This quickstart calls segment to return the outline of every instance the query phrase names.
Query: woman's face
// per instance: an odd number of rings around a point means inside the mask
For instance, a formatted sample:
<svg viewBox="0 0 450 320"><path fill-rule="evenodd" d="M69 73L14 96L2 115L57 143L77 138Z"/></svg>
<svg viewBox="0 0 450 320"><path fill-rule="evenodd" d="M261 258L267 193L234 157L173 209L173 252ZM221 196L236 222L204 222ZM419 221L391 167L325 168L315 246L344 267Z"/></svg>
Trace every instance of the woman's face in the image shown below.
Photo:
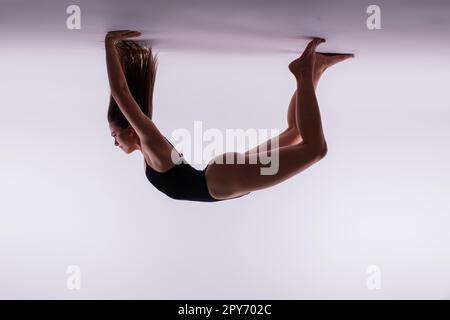
<svg viewBox="0 0 450 320"><path fill-rule="evenodd" d="M128 154L138 149L139 149L139 139L134 129L130 126L124 129L117 126L109 122L110 132L111 130L111 135L114 139L114 145L122 149L126 154Z"/></svg>

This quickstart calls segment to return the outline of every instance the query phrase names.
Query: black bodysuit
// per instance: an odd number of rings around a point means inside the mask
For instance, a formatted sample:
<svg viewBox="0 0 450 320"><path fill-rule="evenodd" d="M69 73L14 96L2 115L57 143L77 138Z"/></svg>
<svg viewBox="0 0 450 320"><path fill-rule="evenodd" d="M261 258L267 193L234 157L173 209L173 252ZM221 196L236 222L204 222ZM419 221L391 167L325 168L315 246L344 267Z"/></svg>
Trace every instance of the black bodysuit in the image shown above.
<svg viewBox="0 0 450 320"><path fill-rule="evenodd" d="M194 168L189 164L185 162L180 163L175 165L167 171L161 173L153 169L146 163L146 175L148 179L157 189L173 199L183 200L210 202L221 201L211 196L207 188L205 176L206 168L202 170L198 170Z"/></svg>
<svg viewBox="0 0 450 320"><path fill-rule="evenodd" d="M250 193L250 192L234 198L224 199L216 199L211 196L206 184L205 173L208 166L207 166L202 170L197 170L183 159L181 163L176 164L168 170L162 173L155 170L145 162L145 174L150 182L152 184L160 191L164 193L172 199L183 200L209 202L228 200L242 197ZM172 146L175 149L170 141L166 137L166 139ZM182 152L179 157L183 157Z"/></svg>
<svg viewBox="0 0 450 320"><path fill-rule="evenodd" d="M160 191L164 193L171 198L179 200L183 200L207 202L212 202L226 200L228 199L216 199L211 196L207 187L205 176L207 166L202 170L197 170L188 163L183 158L182 162L175 165L167 171L162 173L155 170L146 163L146 175L149 181ZM167 138L165 139L171 144Z"/></svg>

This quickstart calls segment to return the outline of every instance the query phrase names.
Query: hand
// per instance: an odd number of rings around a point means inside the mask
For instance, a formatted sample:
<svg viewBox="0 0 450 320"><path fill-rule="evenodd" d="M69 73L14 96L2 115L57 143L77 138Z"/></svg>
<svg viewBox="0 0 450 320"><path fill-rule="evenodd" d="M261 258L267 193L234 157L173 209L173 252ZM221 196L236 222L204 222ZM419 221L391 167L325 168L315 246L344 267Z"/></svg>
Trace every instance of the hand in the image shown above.
<svg viewBox="0 0 450 320"><path fill-rule="evenodd" d="M115 31L111 31L106 34L105 38L105 42L112 42L120 40L124 40L129 38L132 37L140 36L141 34L141 32L129 30L119 30Z"/></svg>

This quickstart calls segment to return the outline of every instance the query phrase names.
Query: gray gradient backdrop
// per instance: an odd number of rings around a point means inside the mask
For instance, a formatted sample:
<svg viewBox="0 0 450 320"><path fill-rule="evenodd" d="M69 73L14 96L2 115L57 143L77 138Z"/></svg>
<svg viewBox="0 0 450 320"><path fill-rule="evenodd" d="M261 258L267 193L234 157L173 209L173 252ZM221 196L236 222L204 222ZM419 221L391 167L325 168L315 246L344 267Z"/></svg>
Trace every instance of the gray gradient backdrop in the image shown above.
<svg viewBox="0 0 450 320"><path fill-rule="evenodd" d="M196 299L312 299L450 298L449 116L450 50L450 2L442 1L297 1L107 1L0 1L1 160L0 177L0 298L65 299L97 298ZM107 30L135 29L154 40L160 61L155 92L154 121L168 138L176 128L193 129L194 120L202 120L204 128L285 128L287 107L296 84L286 66L306 44L301 35L317 35L328 39L321 51L354 52L357 58L333 67L323 76L317 92L329 152L325 159L284 183L240 199L210 204L175 201L158 192L145 178L141 154L125 155L113 145L105 119L109 95L103 39ZM371 31L366 28L366 7L374 3L382 8L382 29ZM79 4L82 11L82 30L66 30L67 5ZM70 265L81 266L81 291L71 291L66 288L66 268ZM381 290L366 289L367 266L378 265L382 271Z"/></svg>

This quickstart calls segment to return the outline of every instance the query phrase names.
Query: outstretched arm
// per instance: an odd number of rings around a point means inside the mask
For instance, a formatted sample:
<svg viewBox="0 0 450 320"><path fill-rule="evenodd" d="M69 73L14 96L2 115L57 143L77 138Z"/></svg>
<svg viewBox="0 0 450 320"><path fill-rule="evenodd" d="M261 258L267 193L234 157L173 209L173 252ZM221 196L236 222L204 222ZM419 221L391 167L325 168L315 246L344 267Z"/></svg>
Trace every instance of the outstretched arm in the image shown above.
<svg viewBox="0 0 450 320"><path fill-rule="evenodd" d="M125 30L127 31L118 31L108 32L105 38L106 59L108 75L110 86L111 94L122 112L141 140L141 143L151 145L153 150L158 150L160 156L165 155L169 146L163 135L159 131L151 119L146 115L142 111L130 92L114 42L118 40L124 40L130 37L140 35L140 32Z"/></svg>
<svg viewBox="0 0 450 320"><path fill-rule="evenodd" d="M148 65L148 69L147 76L150 78L147 80L148 86L147 90L148 98L148 114L147 114L150 119L152 119L153 115L153 96L154 78L152 82L151 75L155 74L156 70L156 68L154 64L149 61Z"/></svg>
<svg viewBox="0 0 450 320"><path fill-rule="evenodd" d="M115 31L111 31L113 32L108 32L105 38L106 59L108 76L110 87L112 93L122 91L128 88L127 82L122 68L117 50L115 46L115 41L127 39L129 32Z"/></svg>

